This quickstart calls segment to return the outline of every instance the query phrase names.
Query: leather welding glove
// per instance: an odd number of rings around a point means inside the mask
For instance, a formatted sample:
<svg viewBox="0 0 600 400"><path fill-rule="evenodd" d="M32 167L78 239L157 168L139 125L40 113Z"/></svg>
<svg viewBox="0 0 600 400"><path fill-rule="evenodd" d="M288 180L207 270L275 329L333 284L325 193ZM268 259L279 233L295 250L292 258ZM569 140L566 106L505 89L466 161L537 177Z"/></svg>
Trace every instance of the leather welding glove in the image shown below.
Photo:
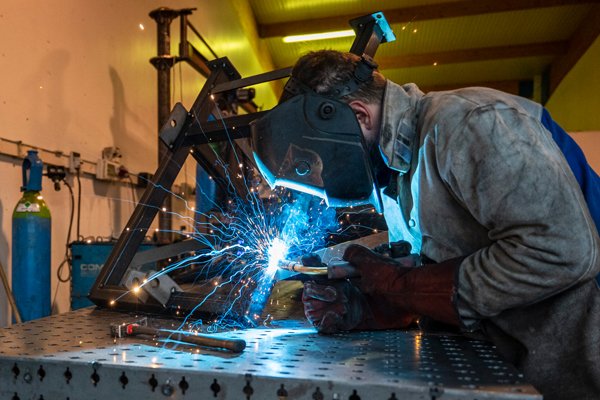
<svg viewBox="0 0 600 400"><path fill-rule="evenodd" d="M358 288L348 281L331 281L326 284L321 284L311 281L305 283L302 298L307 319L316 327L319 332L327 334L343 331L367 329L400 329L407 328L416 320L416 316L387 303L384 299L375 299L360 292Z"/></svg>
<svg viewBox="0 0 600 400"><path fill-rule="evenodd" d="M325 284L319 284L313 281L309 281L304 284L302 300L306 317L315 327L320 333L333 333L341 331L346 331L354 329L360 324L363 318L365 303L364 297L356 287L347 281L337 281Z"/></svg>
<svg viewBox="0 0 600 400"><path fill-rule="evenodd" d="M429 317L435 320L459 327L459 318L455 303L456 299L456 279L462 258L452 259L440 263L417 266L417 258L412 256L396 259L384 257L362 246L352 245L346 249L343 258L359 270L361 277L358 285L362 292L374 298L380 297L384 301L407 312Z"/></svg>

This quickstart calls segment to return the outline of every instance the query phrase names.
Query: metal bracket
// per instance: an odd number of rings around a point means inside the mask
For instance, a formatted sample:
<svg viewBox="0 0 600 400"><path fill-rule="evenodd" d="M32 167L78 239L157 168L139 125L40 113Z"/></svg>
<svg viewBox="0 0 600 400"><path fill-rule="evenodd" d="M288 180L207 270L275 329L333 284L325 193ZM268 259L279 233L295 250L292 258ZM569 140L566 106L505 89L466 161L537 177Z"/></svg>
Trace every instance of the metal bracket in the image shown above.
<svg viewBox="0 0 600 400"><path fill-rule="evenodd" d="M165 144L169 147L173 147L174 144L181 131L186 127L186 123L188 119L188 112L182 104L178 102L175 105L167 121L162 127L160 131L160 137Z"/></svg>
<svg viewBox="0 0 600 400"><path fill-rule="evenodd" d="M154 57L150 59L151 64L158 70L168 70L178 61L177 57L172 56L168 55L164 55L160 56Z"/></svg>
<svg viewBox="0 0 600 400"><path fill-rule="evenodd" d="M125 286L135 294L142 303L146 303L150 297L157 301L165 308L173 292L181 292L181 288L168 275L164 274L154 278L150 281L146 281L157 271L148 271L147 273L139 271L129 271L125 280Z"/></svg>
<svg viewBox="0 0 600 400"><path fill-rule="evenodd" d="M350 52L359 56L366 54L373 57L380 43L392 42L396 39L394 34L385 17L382 12L378 12L353 19L349 23L356 33L356 37L351 47Z"/></svg>

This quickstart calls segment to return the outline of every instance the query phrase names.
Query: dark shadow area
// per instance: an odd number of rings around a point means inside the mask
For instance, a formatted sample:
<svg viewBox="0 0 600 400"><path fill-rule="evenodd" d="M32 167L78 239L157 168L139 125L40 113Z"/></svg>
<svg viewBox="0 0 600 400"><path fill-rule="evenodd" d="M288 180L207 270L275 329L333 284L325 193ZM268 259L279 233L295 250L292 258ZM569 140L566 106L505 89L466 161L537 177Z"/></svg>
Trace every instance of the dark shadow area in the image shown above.
<svg viewBox="0 0 600 400"><path fill-rule="evenodd" d="M109 69L109 74L113 90L113 113L109 122L110 131L113 138L113 144L125 152L123 156L123 162L126 163L128 159L136 158L155 159L155 148L156 136L152 135L145 140L141 141L133 135L128 125L128 121L132 121L137 125L142 126L144 132L155 132L158 130L149 125L146 119L141 118L131 110L128 106L125 94L125 87L123 82L116 69L112 65ZM135 158L133 154L125 153L133 150L137 153ZM154 86L154 81L147 83Z"/></svg>

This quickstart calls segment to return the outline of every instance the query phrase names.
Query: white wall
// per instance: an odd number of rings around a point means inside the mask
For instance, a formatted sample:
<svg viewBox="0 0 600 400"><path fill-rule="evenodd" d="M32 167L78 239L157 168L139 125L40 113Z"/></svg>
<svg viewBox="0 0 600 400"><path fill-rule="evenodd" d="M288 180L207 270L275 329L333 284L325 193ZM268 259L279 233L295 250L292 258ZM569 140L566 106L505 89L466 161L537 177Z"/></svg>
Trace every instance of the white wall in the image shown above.
<svg viewBox="0 0 600 400"><path fill-rule="evenodd" d="M156 36L155 23L147 14L162 5L174 8L201 7L190 19L220 56L228 56L244 76L272 69L270 60L256 55L261 53L246 1L222 0L193 1L119 0L90 1L72 0L39 1L27 0L3 0L0 14L0 137L67 153L74 151L81 153L83 159L94 160L100 157L101 148L118 145L123 153L123 163L132 171L155 172L157 156L156 72L148 60L156 54ZM108 237L118 235L133 209L131 189L125 185L101 183L85 176L82 180L81 234L86 237ZM0 156L0 261L11 275L11 215L20 195L20 161ZM45 177L43 192L53 218L52 241L53 294L56 287L55 271L63 258L70 203L67 188L55 193L51 184ZM173 101L182 101L189 108L203 82L198 74L185 65L174 69ZM69 285L62 284L57 297L56 312L69 310ZM258 88L257 103L270 107L276 99L270 88L265 85ZM3 289L0 289L0 326L7 325L9 309ZM177 51L178 25L172 24L172 53ZM187 181L193 183L194 167L187 167Z"/></svg>

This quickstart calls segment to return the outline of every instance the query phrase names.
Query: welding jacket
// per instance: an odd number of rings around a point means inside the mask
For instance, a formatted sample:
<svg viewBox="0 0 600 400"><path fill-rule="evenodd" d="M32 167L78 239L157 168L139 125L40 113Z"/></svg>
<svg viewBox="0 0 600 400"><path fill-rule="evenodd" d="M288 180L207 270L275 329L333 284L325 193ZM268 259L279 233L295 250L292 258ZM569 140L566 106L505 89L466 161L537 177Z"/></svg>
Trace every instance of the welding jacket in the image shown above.
<svg viewBox="0 0 600 400"><path fill-rule="evenodd" d="M526 99L485 88L470 88L424 95L414 84L400 86L388 81L383 104L379 146L385 163L395 173L384 191L384 212L391 240L409 240L416 251L436 262L464 256L457 278L457 307L464 329L468 331L480 330L494 342L501 354L523 371L527 379L549 399L600 399L600 289L594 277L600 272L599 246L600 240L579 185L551 134L541 123L542 107Z"/></svg>

